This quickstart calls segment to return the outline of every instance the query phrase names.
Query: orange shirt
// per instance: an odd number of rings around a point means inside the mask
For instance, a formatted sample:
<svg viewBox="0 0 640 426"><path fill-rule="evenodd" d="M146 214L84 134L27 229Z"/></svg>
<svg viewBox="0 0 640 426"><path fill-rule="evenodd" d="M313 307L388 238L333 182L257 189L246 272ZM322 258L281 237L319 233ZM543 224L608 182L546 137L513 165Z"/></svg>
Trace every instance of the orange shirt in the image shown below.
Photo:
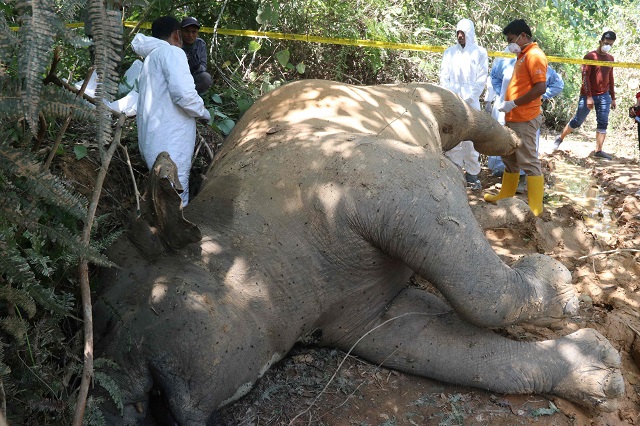
<svg viewBox="0 0 640 426"><path fill-rule="evenodd" d="M539 48L537 43L533 42L528 45L518 54L514 68L513 75L506 92L505 96L505 100L512 100L516 99L530 91L534 84L540 82L546 82L548 61L543 51ZM524 122L532 120L541 114L541 96L527 104L518 106L505 115L505 121L512 122Z"/></svg>

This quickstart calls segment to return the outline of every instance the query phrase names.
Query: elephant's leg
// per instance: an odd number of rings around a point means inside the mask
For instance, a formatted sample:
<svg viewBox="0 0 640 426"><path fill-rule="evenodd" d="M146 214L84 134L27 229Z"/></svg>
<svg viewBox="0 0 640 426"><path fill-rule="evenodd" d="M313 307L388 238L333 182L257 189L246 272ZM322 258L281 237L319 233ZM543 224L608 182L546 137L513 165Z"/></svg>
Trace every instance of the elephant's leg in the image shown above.
<svg viewBox="0 0 640 426"><path fill-rule="evenodd" d="M529 255L510 267L503 262L491 247L472 213L459 170L447 158L433 158L405 147L394 149L394 142L388 141L389 145L361 146L361 150L376 149L367 158L377 162L368 166L373 170L399 170L399 173L373 173L362 189L353 192L352 204L346 211L351 216L347 220L353 230L392 258L399 259L414 271L427 279L437 287L460 316L475 325L493 327L522 322L549 324L577 311L578 300L571 282L571 274L562 264L547 256L536 254ZM382 188L372 197L372 189Z"/></svg>
<svg viewBox="0 0 640 426"><path fill-rule="evenodd" d="M398 295L386 311L366 328L336 334L327 329L328 344L335 344L347 351L367 332L374 329L355 346L352 352L372 362L410 373L462 385L486 389L490 391L511 394L545 393L553 394L586 406L608 411L615 410L617 403L616 398L624 394L624 384L620 369L619 353L595 330L583 329L559 339L536 342L527 342L511 340L490 331L473 326L463 321L445 304L435 296L419 289L408 289Z"/></svg>

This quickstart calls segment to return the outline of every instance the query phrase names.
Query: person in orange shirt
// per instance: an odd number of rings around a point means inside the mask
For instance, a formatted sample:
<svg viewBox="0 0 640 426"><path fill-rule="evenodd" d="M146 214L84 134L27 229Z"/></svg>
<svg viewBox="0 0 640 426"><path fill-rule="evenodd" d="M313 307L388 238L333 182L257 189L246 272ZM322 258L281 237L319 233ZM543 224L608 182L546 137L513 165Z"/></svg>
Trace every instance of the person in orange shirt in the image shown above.
<svg viewBox="0 0 640 426"><path fill-rule="evenodd" d="M544 180L536 145L536 134L542 123L541 98L546 90L546 81L548 61L544 53L533 39L530 27L524 20L520 19L511 22L502 30L507 40L509 51L517 55L512 78L506 91L504 103L499 107L500 111L505 112L505 125L513 130L520 138L522 142L515 152L502 158L505 165L501 188L498 194L485 194L484 199L489 202L493 202L514 196L519 182L519 173L521 169L527 174L528 198L529 205L533 213L537 216L543 212Z"/></svg>

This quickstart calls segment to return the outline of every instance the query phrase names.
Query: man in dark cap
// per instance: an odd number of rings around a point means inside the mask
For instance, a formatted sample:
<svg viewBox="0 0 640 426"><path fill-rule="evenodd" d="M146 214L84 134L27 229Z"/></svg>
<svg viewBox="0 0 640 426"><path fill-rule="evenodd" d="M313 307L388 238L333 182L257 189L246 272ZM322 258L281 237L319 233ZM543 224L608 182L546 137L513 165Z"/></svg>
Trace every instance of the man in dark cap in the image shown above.
<svg viewBox="0 0 640 426"><path fill-rule="evenodd" d="M193 17L186 17L181 22L181 33L183 44L183 49L187 55L190 71L194 79L197 92L201 94L207 91L212 84L212 77L207 71L207 59L206 44L203 39L198 37L199 30L201 26L197 19Z"/></svg>

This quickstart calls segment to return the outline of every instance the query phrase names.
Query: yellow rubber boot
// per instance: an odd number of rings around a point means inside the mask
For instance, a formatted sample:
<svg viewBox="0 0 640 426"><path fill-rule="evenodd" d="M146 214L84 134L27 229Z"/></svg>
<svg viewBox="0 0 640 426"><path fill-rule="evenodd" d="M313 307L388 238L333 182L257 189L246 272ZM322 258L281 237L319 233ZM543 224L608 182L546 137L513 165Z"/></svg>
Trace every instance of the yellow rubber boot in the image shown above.
<svg viewBox="0 0 640 426"><path fill-rule="evenodd" d="M528 202L531 210L535 216L539 216L543 211L544 182L544 176L527 176L528 198Z"/></svg>
<svg viewBox="0 0 640 426"><path fill-rule="evenodd" d="M519 172L513 173L504 171L502 179L502 185L500 190L498 194L494 195L488 194L484 194L484 200L493 203L501 199L512 197L516 194L517 187L519 182Z"/></svg>

